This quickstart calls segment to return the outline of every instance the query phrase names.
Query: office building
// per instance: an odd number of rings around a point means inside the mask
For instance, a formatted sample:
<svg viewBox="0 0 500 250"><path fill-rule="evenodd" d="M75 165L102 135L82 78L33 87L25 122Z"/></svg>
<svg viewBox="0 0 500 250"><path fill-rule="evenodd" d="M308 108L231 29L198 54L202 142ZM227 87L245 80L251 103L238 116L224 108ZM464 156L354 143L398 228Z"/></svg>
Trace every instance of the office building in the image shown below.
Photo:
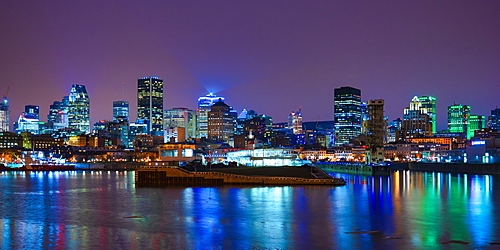
<svg viewBox="0 0 500 250"><path fill-rule="evenodd" d="M163 135L163 80L156 77L146 77L138 79L137 92L137 119L141 119L148 120L148 130L150 135Z"/></svg>
<svg viewBox="0 0 500 250"><path fill-rule="evenodd" d="M129 118L129 102L127 101L114 101L113 104L113 119L114 121L118 120L118 117L123 117L120 119L124 119L128 120Z"/></svg>
<svg viewBox="0 0 500 250"><path fill-rule="evenodd" d="M0 132L5 131L9 131L10 129L10 118L9 120L10 114L8 100L6 94L4 94L3 98L0 104Z"/></svg>
<svg viewBox="0 0 500 250"><path fill-rule="evenodd" d="M362 113L361 90L350 87L342 87L334 89L334 145L339 146L349 143L351 139L355 138L361 134L362 128L362 119L363 113Z"/></svg>
<svg viewBox="0 0 500 250"><path fill-rule="evenodd" d="M39 119L39 106L33 105L25 105L25 112L24 112L26 116L31 118L38 119Z"/></svg>
<svg viewBox="0 0 500 250"><path fill-rule="evenodd" d="M448 129L450 133L465 133L469 139L468 135L469 125L469 120L471 111L469 105L456 105L456 104L448 107Z"/></svg>
<svg viewBox="0 0 500 250"><path fill-rule="evenodd" d="M233 139L235 127L235 113L231 111L231 107L226 104L221 99L211 106L208 115L208 139L219 142L227 143L231 143Z"/></svg>
<svg viewBox="0 0 500 250"><path fill-rule="evenodd" d="M467 138L471 138L474 137L475 131L480 130L486 128L486 117L481 115L470 115L468 124Z"/></svg>
<svg viewBox="0 0 500 250"><path fill-rule="evenodd" d="M431 96L420 96L422 97L417 97L420 103L420 108L422 112L428 115L429 115L432 125L432 134L436 133L436 98Z"/></svg>
<svg viewBox="0 0 500 250"><path fill-rule="evenodd" d="M168 128L171 131L179 131L173 128L184 128L184 133L176 133L185 136L182 138L176 138L180 141L183 141L189 138L196 138L197 134L197 125L196 112L192 110L185 108L175 108L164 111L164 128L166 132ZM168 142L170 139L165 135L165 142ZM170 134L168 137L171 137Z"/></svg>
<svg viewBox="0 0 500 250"><path fill-rule="evenodd" d="M488 123L488 127L492 129L499 130L500 132L500 108L495 108L497 109L491 110L491 115L489 118Z"/></svg>
<svg viewBox="0 0 500 250"><path fill-rule="evenodd" d="M73 84L70 92L68 106L68 127L74 129L81 131L85 133L90 133L90 100L84 85Z"/></svg>
<svg viewBox="0 0 500 250"><path fill-rule="evenodd" d="M302 117L301 110L300 107L298 111L292 111L288 116L288 124L287 128L292 130L292 133L295 134L303 134Z"/></svg>
<svg viewBox="0 0 500 250"><path fill-rule="evenodd" d="M432 136L433 132L433 117L435 117L435 110L432 109L432 105L434 105L435 108L435 103L435 99L424 97L424 100L430 100L429 102L421 101L418 96L414 96L410 102L410 106L404 109L403 119L402 124L402 136L405 138L413 138L425 136ZM432 100L434 104L432 104Z"/></svg>
<svg viewBox="0 0 500 250"><path fill-rule="evenodd" d="M197 125L198 129L197 134L197 138L208 138L208 112L210 111L210 107L219 101L219 100L223 102L225 101L225 97L217 96L212 93L208 94L209 95L199 97L198 100L198 108L196 113Z"/></svg>

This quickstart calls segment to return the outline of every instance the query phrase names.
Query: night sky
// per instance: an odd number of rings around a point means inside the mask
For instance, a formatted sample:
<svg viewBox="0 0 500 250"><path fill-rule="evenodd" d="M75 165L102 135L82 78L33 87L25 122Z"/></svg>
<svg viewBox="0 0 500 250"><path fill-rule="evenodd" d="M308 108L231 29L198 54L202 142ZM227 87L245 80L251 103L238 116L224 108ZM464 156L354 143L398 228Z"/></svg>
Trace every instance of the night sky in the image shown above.
<svg viewBox="0 0 500 250"><path fill-rule="evenodd" d="M27 104L40 105L41 120L45 122L50 104L68 94L73 83L85 84L91 100L91 126L96 120L112 119L112 101L122 100L122 83L125 83L125 99L131 103L131 118L135 120L137 78L154 75L165 80L165 109L176 107L196 108L197 98L211 91L226 98L226 103L239 111L245 108L272 116L276 122L285 121L288 114L301 105L304 121L333 120L333 89L344 85L362 89L362 100L386 99L385 113L391 120L402 116L403 110L414 95L431 95L437 98L438 129L446 129L446 108L453 103L471 105L472 114L487 115L500 104L500 1L202 1L27 1L1 0L0 5L0 94L10 85L11 122L15 121Z"/></svg>

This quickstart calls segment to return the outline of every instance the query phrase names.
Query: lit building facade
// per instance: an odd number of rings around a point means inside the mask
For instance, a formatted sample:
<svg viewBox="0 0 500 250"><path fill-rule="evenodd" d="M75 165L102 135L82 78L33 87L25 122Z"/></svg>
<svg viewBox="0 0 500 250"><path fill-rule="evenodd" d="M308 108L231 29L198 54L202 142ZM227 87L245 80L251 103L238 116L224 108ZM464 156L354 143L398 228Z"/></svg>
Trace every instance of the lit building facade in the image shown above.
<svg viewBox="0 0 500 250"><path fill-rule="evenodd" d="M467 134L467 138L470 139L468 135L469 127L469 121L471 109L469 105L452 105L448 107L448 129L450 133L465 133Z"/></svg>
<svg viewBox="0 0 500 250"><path fill-rule="evenodd" d="M164 127L165 131L175 128L184 128L185 132L183 138L178 138L181 142L189 138L196 138L197 134L197 125L196 112L192 110L185 108L174 108L172 109L164 111ZM167 139L165 136L165 140L167 143Z"/></svg>
<svg viewBox="0 0 500 250"><path fill-rule="evenodd" d="M138 79L137 92L137 119L142 119L149 120L148 124L149 130L150 135L163 135L163 80L156 77L146 77Z"/></svg>
<svg viewBox="0 0 500 250"><path fill-rule="evenodd" d="M467 138L471 138L474 137L474 132L478 130L480 130L486 128L486 117L481 115L470 115L468 123L469 123L468 128L467 134Z"/></svg>
<svg viewBox="0 0 500 250"><path fill-rule="evenodd" d="M230 143L233 139L235 128L235 116L234 112L231 112L231 107L226 104L221 100L210 107L210 111L208 113L208 139L214 141L226 143Z"/></svg>
<svg viewBox="0 0 500 250"><path fill-rule="evenodd" d="M424 136L432 136L435 125L433 125L433 116L435 120L435 99L430 99L434 104L431 102L422 101L415 95L410 103L410 106L404 109L403 119L402 124L402 136L405 138L412 138ZM423 98L429 98L427 97L420 97ZM434 109L431 107L434 106Z"/></svg>
<svg viewBox="0 0 500 250"><path fill-rule="evenodd" d="M90 133L90 100L84 85L73 84L69 97L68 108L68 127L70 128L79 130L85 133Z"/></svg>
<svg viewBox="0 0 500 250"><path fill-rule="evenodd" d="M397 118L397 119L388 122L387 137L387 143L396 142L399 138L400 137L398 134L401 130L402 126L402 122L401 118Z"/></svg>
<svg viewBox="0 0 500 250"><path fill-rule="evenodd" d="M118 120L118 117L123 117L120 119L124 119L128 120L129 118L129 102L127 101L114 101L113 104L113 120Z"/></svg>
<svg viewBox="0 0 500 250"><path fill-rule="evenodd" d="M495 108L497 109L491 110L491 115L489 118L488 123L488 127L492 129L499 130L500 130L500 108Z"/></svg>
<svg viewBox="0 0 500 250"><path fill-rule="evenodd" d="M197 125L197 138L208 138L208 112L210 111L210 107L219 101L219 100L223 102L226 101L224 97L214 95L214 94L210 93L209 95L199 97L198 100L198 108L196 113Z"/></svg>
<svg viewBox="0 0 500 250"><path fill-rule="evenodd" d="M9 131L10 129L10 118L9 120L10 114L8 100L5 94L4 95L2 101L0 104L0 132L5 131Z"/></svg>
<svg viewBox="0 0 500 250"><path fill-rule="evenodd" d="M63 128L67 128L69 126L68 123L68 116L69 96L64 96L66 97L63 97L62 101L54 101L52 105L49 106L49 113L47 116L47 123L51 126L54 131L56 131Z"/></svg>
<svg viewBox="0 0 500 250"><path fill-rule="evenodd" d="M420 108L422 112L428 115L429 115L432 125L432 133L436 133L436 98L431 96L420 96L422 97L418 97L418 99L420 103Z"/></svg>
<svg viewBox="0 0 500 250"><path fill-rule="evenodd" d="M26 105L25 108L25 112L24 112L19 116L18 120L15 124L15 129L14 129L16 133L27 132L35 134L39 134L40 130L39 111L39 106L33 105Z"/></svg>
<svg viewBox="0 0 500 250"><path fill-rule="evenodd" d="M297 110L299 111L292 111L288 116L288 129L291 129L294 134L301 134L305 133L303 131L302 118L301 109Z"/></svg>
<svg viewBox="0 0 500 250"><path fill-rule="evenodd" d="M342 87L334 90L334 145L339 146L349 143L350 140L360 135L362 131L362 118L363 114L362 109L361 94L361 90L350 87Z"/></svg>

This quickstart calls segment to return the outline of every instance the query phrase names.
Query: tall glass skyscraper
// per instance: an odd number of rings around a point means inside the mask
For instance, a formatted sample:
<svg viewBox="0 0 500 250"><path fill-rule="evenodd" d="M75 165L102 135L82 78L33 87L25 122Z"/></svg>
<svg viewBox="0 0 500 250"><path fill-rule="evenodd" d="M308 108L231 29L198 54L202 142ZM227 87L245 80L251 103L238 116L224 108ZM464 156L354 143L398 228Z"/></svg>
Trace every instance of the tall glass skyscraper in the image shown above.
<svg viewBox="0 0 500 250"><path fill-rule="evenodd" d="M5 93L2 101L0 104L0 132L5 131L9 131L10 124L9 123L9 114L10 116L8 101L8 100Z"/></svg>
<svg viewBox="0 0 500 250"><path fill-rule="evenodd" d="M470 114L470 106L466 105L452 105L448 107L448 128L450 133L466 133L468 130L468 121Z"/></svg>
<svg viewBox="0 0 500 250"><path fill-rule="evenodd" d="M90 133L90 100L84 85L73 84L70 93L69 97L68 110L68 127L79 130L86 133Z"/></svg>
<svg viewBox="0 0 500 250"><path fill-rule="evenodd" d="M289 114L288 119L288 124L287 122L288 128L289 129L291 129L294 135L295 134L303 134L303 129L302 118L301 109L297 110L299 111L293 111Z"/></svg>
<svg viewBox="0 0 500 250"><path fill-rule="evenodd" d="M113 104L113 120L116 121L118 120L118 117L125 117L127 121L129 118L129 102L127 101L114 101Z"/></svg>
<svg viewBox="0 0 500 250"><path fill-rule="evenodd" d="M156 77L146 77L138 79L137 92L137 106L137 119L141 119L148 120L149 128L149 133L152 135L163 135L163 80Z"/></svg>
<svg viewBox="0 0 500 250"><path fill-rule="evenodd" d="M335 146L340 146L349 143L350 140L360 135L362 131L362 113L361 90L350 87L342 87L334 89L334 136Z"/></svg>
<svg viewBox="0 0 500 250"><path fill-rule="evenodd" d="M432 125L432 133L436 133L436 98L431 96L420 96L422 97L418 97L419 103L420 101L421 110L430 117Z"/></svg>
<svg viewBox="0 0 500 250"><path fill-rule="evenodd" d="M51 124L52 124L54 132L55 131L62 128L68 127L68 116L69 100L69 96L64 96L62 100L63 101L54 101L52 105L50 105L49 109L49 113L47 117L47 122Z"/></svg>

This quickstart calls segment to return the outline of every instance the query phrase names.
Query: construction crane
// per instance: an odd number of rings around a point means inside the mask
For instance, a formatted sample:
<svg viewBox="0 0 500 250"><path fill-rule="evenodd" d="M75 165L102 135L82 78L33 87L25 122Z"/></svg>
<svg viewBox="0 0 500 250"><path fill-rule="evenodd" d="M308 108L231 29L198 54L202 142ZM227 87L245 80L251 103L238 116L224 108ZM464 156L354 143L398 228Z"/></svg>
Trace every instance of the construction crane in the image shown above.
<svg viewBox="0 0 500 250"><path fill-rule="evenodd" d="M8 84L7 90L4 94L3 92L3 104L7 104L7 97L11 86L9 85Z"/></svg>

